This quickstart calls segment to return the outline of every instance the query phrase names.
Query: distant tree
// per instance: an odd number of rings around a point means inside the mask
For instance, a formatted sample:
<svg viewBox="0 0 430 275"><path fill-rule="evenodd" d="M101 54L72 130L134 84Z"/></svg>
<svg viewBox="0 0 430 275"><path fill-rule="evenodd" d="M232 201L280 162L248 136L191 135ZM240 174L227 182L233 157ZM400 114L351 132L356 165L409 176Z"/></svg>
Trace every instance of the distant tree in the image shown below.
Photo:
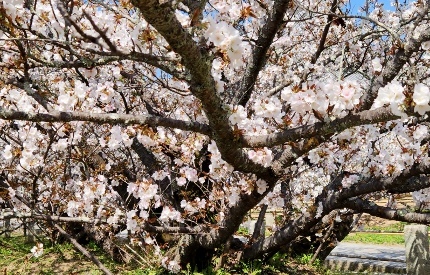
<svg viewBox="0 0 430 275"><path fill-rule="evenodd" d="M167 270L177 272L188 264L197 269L207 268L217 256L231 262L269 258L279 251L314 252L321 244L319 257L323 258L351 229L354 214L363 213L406 222L430 223L430 215L396 208L395 202L386 207L373 204L375 199L430 188L429 127L430 24L429 2L420 0L404 4L396 1L391 11L372 0L356 15L350 12L351 3L339 0L324 1L288 0L130 0L13 0L0 2L0 89L1 203L7 202L19 213L27 213L50 230L69 233L80 242L95 240L118 261L125 260L123 251L134 255L114 239L118 232L127 230L137 253L149 255ZM247 244L233 237L251 210L261 209L261 218L268 209L282 209L283 213L269 236L260 235L261 220ZM427 192L415 192L417 199L426 198Z"/></svg>

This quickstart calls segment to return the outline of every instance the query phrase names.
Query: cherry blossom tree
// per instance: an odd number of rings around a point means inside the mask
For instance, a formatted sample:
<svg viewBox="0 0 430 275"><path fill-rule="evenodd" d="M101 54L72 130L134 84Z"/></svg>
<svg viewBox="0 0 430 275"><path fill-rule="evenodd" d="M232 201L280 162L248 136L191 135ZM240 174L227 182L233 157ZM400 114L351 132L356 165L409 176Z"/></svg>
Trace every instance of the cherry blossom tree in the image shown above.
<svg viewBox="0 0 430 275"><path fill-rule="evenodd" d="M213 259L220 258L219 263L269 258L277 252L303 248L308 237L323 259L330 250L332 243L341 240L351 229L354 214L363 213L406 222L430 223L430 215L397 208L394 202L384 208L373 203L374 199L410 192L419 200L426 200L430 184L429 131L430 17L428 1L420 0L404 4L395 0L389 10L376 1L370 1L355 15L348 1L268 0L14 0L0 2L0 84L1 202L14 209L16 215L24 215L73 240L83 235L96 241L117 260L126 260L125 254L150 255L150 260L173 272L191 266L201 269L210 265ZM246 243L238 242L235 234L249 213L258 210L260 214L253 234ZM267 208L282 209L282 215L268 236L259 233ZM130 252L115 240L115 235L125 229L134 248Z"/></svg>

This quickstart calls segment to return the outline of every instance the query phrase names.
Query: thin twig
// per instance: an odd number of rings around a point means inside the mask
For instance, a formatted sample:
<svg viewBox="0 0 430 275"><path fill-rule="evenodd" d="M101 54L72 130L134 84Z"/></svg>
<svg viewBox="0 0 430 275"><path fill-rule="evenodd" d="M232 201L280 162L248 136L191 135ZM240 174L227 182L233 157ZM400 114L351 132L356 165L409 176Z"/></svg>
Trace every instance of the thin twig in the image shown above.
<svg viewBox="0 0 430 275"><path fill-rule="evenodd" d="M99 267L99 269L108 275L112 275L112 273L92 254L81 245L70 235L61 227L55 223L54 227L72 243L77 249Z"/></svg>
<svg viewBox="0 0 430 275"><path fill-rule="evenodd" d="M309 262L310 265L312 265L316 259L321 250L322 250L323 246L330 235L334 227L335 222L333 220L329 228L323 238L318 248L315 252L313 256Z"/></svg>

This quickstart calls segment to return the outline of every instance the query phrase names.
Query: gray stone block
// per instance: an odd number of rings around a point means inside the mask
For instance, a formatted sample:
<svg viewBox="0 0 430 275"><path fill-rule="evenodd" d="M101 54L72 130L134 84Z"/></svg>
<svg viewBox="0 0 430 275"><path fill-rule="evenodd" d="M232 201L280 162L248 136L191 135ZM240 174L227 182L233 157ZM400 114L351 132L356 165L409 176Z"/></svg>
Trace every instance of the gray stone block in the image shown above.
<svg viewBox="0 0 430 275"><path fill-rule="evenodd" d="M406 270L405 263L399 262L395 262L385 261L377 259L376 260L372 259L353 258L347 257L328 256L324 262L325 267L331 270L344 271L345 273L340 274L351 274L347 272L374 274L405 274Z"/></svg>
<svg viewBox="0 0 430 275"><path fill-rule="evenodd" d="M275 212L267 212L265 218L265 220L267 227L273 227L271 226L275 225Z"/></svg>
<svg viewBox="0 0 430 275"><path fill-rule="evenodd" d="M248 234L252 236L253 233L255 228L256 220L249 220L241 225L248 230ZM265 232L265 223L263 220L263 224L261 228L260 229L260 236L264 236Z"/></svg>
<svg viewBox="0 0 430 275"><path fill-rule="evenodd" d="M405 242L406 258L407 270L407 274L420 275L426 275L430 274L430 266L429 243L427 227L426 225L407 225L404 229Z"/></svg>

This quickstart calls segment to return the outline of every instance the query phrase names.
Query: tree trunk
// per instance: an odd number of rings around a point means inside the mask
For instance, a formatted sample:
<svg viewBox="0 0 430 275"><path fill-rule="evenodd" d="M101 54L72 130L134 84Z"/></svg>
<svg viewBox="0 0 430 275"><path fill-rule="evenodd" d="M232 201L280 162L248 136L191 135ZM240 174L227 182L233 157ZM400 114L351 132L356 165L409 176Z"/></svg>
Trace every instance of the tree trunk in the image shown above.
<svg viewBox="0 0 430 275"><path fill-rule="evenodd" d="M214 254L214 250L201 247L195 240L193 236L189 235L183 235L175 247L170 250L167 255L170 260L174 260L179 263L184 270L188 264L193 271L201 272L209 267L210 267Z"/></svg>
<svg viewBox="0 0 430 275"><path fill-rule="evenodd" d="M342 222L335 222L334 226L330 233L326 239L322 238L317 238L315 234L321 230L321 225L316 226L311 230L311 234L307 235L310 237L300 237L281 250L283 252L289 255L294 256L305 254L310 254L314 255L321 243L323 243L322 247L318 253L316 258L322 261L327 257L336 246L338 242L340 242L349 234L352 229L353 219L353 214L350 213L342 215ZM323 231L324 236L326 231L330 226L329 224Z"/></svg>
<svg viewBox="0 0 430 275"><path fill-rule="evenodd" d="M337 243L342 241L350 232L352 230L353 218L353 214L349 214L342 216L342 221L340 222L335 222L334 228L333 229L331 233L323 245L323 247L319 253L317 257L319 259L322 261L326 258L337 245ZM314 246L316 250L318 246Z"/></svg>

